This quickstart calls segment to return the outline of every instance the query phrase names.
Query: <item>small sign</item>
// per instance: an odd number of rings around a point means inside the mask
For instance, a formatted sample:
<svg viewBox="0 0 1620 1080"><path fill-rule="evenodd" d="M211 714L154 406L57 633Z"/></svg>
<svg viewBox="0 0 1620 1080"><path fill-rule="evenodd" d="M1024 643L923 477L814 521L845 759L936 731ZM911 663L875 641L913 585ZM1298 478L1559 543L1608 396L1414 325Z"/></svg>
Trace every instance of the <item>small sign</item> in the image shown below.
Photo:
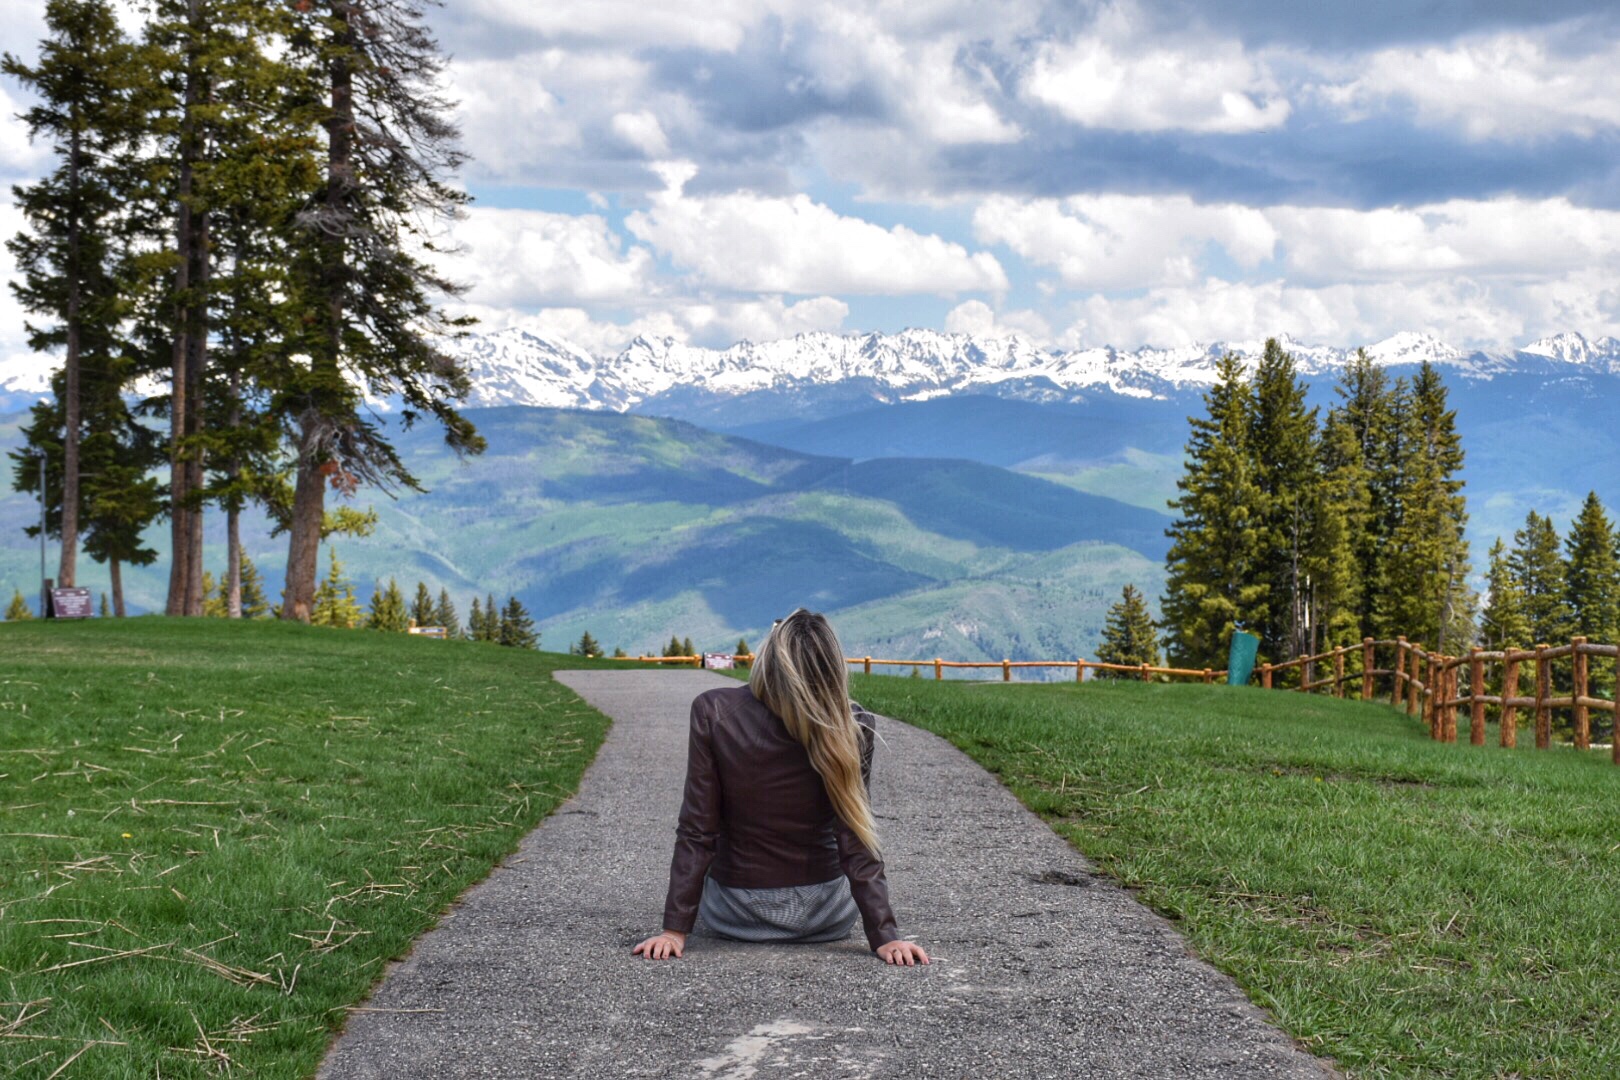
<svg viewBox="0 0 1620 1080"><path fill-rule="evenodd" d="M408 628L408 633L412 635L421 636L443 640L447 639L446 628L439 626L412 626Z"/></svg>
<svg viewBox="0 0 1620 1080"><path fill-rule="evenodd" d="M90 618L93 613L90 589L81 587L55 588L50 589L51 596L52 617L63 619Z"/></svg>
<svg viewBox="0 0 1620 1080"><path fill-rule="evenodd" d="M705 668L712 670L729 670L735 666L733 657L726 654L705 654Z"/></svg>

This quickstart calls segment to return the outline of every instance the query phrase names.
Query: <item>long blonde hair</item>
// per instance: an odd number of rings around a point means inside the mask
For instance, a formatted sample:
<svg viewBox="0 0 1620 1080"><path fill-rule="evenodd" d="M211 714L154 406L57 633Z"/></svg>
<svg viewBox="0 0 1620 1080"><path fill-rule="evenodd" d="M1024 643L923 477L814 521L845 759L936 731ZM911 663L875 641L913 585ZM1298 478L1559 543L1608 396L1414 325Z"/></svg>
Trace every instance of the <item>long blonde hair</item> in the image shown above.
<svg viewBox="0 0 1620 1080"><path fill-rule="evenodd" d="M880 853L874 818L863 779L860 736L850 703L847 672L842 647L824 616L800 608L776 625L766 638L754 660L749 682L753 695L782 720L789 733L804 746L838 816L874 856Z"/></svg>

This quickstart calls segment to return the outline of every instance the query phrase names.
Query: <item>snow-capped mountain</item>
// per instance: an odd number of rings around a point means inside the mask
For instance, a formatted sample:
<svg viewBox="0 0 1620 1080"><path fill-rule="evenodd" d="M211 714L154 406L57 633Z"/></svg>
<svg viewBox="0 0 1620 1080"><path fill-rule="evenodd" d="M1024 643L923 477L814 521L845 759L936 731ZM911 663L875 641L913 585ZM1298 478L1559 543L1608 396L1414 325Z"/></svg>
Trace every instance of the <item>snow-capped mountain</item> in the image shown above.
<svg viewBox="0 0 1620 1080"><path fill-rule="evenodd" d="M742 342L725 349L694 347L672 339L639 337L615 356L595 356L566 340L513 328L470 337L457 347L475 386L469 406L524 405L620 411L641 410L700 417L756 406L768 413L827 413L831 406L916 401L958 394L985 394L1040 402L1079 401L1110 394L1136 398L1170 398L1213 385L1218 360L1230 351L1253 366L1265 348L1262 341L1219 342L1170 348L1049 350L1017 337L994 338L916 329L890 334L843 335L821 332L768 342ZM1609 336L1591 341L1572 331L1541 339L1510 354L1466 353L1431 336L1407 331L1364 347L1376 364L1399 369L1427 361L1472 381L1520 372L1559 376L1575 373L1620 374L1620 340ZM0 361L0 412L21 409L47 392L54 358L23 355ZM1356 350L1303 344L1283 336L1280 340L1308 378L1334 377Z"/></svg>
<svg viewBox="0 0 1620 1080"><path fill-rule="evenodd" d="M909 330L894 334L841 335L823 332L763 343L743 342L722 350L692 346L672 340L639 337L616 356L594 358L570 343L513 329L472 338L462 351L475 386L473 405L530 404L627 411L669 400L735 399L785 395L802 398L841 389L875 402L917 401L965 392L1042 401L1081 400L1098 394L1161 399L1213 385L1218 359L1231 351L1253 366L1263 351L1264 342L1222 342L1173 348L1046 350L1020 338L984 338L926 330ZM1598 374L1620 374L1620 339L1588 340L1573 332L1542 339L1512 354L1466 353L1427 334L1403 333L1364 347L1374 363L1395 369L1429 361L1457 377L1480 380L1515 371L1545 372L1574 365ZM1280 339L1306 377L1334 376L1354 354L1355 349L1305 345L1285 337Z"/></svg>

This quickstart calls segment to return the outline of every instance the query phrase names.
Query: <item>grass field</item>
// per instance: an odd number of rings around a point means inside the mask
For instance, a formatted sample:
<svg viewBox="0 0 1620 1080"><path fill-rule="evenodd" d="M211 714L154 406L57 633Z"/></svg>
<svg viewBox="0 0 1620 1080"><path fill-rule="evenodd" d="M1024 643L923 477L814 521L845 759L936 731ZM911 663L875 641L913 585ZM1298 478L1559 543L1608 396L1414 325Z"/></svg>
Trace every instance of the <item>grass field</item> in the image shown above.
<svg viewBox="0 0 1620 1080"><path fill-rule="evenodd" d="M1203 956L1230 974L1296 1038L1359 1077L1470 1077L1606 1078L1620 1073L1620 771L1598 753L1514 751L1432 743L1421 726L1391 708L1279 692L1127 683L1056 686L969 685L875 676L855 678L854 695L870 708L940 733L983 764L1101 868L1173 920Z"/></svg>
<svg viewBox="0 0 1620 1080"><path fill-rule="evenodd" d="M275 624L146 618L66 624L0 623L0 1074L46 1077L71 1060L62 1077L203 1077L229 1070L258 1077L311 1076L330 1037L385 967L574 788L605 733L606 720L548 677L555 666L583 666L579 659L495 647Z"/></svg>

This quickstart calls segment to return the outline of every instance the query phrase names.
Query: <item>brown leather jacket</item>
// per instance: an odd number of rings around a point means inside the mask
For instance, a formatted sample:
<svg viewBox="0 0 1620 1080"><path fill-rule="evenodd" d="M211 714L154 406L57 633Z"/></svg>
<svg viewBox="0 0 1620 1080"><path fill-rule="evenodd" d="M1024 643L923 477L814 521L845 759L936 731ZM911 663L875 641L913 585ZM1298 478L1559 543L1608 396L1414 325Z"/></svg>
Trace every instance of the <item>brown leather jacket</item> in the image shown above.
<svg viewBox="0 0 1620 1080"><path fill-rule="evenodd" d="M689 932L694 924L706 873L722 885L739 888L772 888L819 883L847 876L871 949L898 938L882 864L835 814L821 779L810 764L806 750L745 685L708 691L694 699L691 710L688 772L671 867L663 926L672 931ZM861 737L863 778L870 787L874 717L856 705Z"/></svg>

